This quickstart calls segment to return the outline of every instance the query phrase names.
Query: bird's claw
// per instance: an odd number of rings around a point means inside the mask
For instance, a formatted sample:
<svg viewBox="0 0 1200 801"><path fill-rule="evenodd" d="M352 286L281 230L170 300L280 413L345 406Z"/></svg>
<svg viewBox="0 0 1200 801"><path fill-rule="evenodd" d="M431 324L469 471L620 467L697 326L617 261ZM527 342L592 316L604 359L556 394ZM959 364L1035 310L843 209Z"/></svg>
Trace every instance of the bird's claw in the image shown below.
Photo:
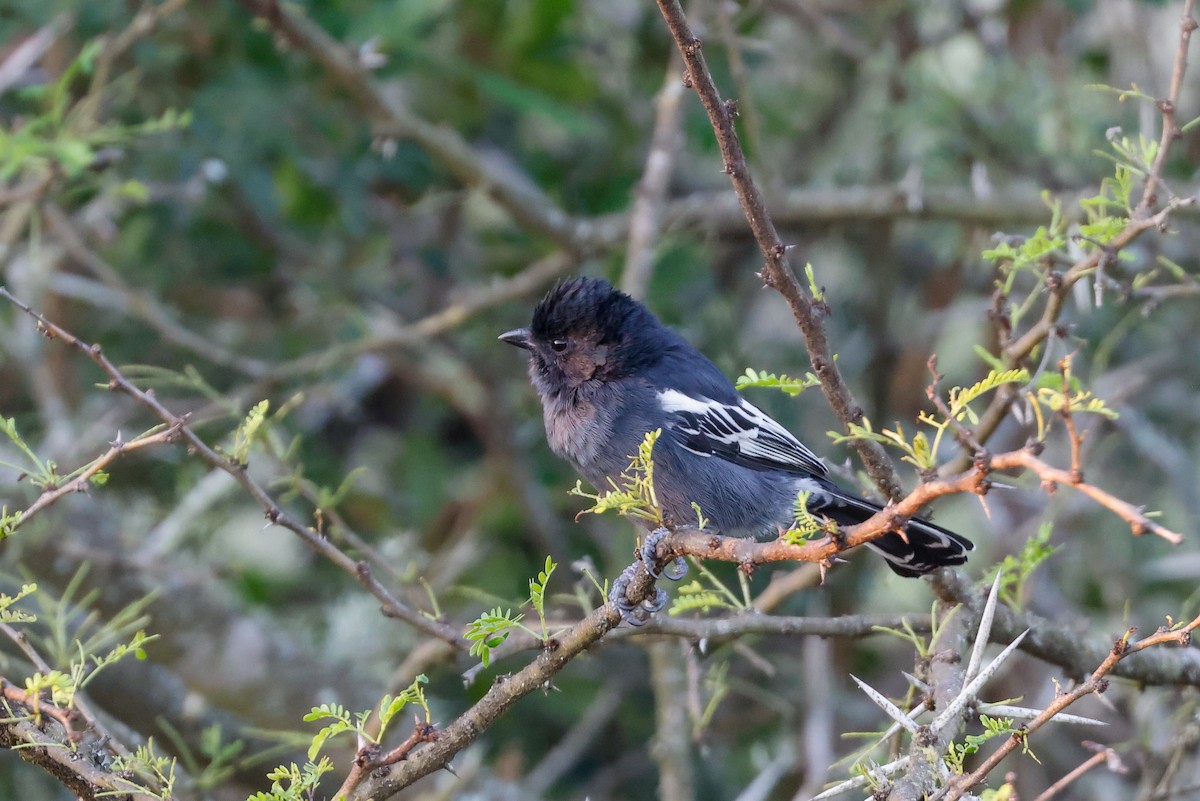
<svg viewBox="0 0 1200 801"><path fill-rule="evenodd" d="M653 596L638 603L631 603L628 599L626 594L630 583L637 574L638 564L634 563L625 569L614 581L610 592L609 599L621 614L623 620L627 621L631 626L639 627L648 622L652 614L664 608L668 600L667 593L661 589L655 588Z"/></svg>
<svg viewBox="0 0 1200 801"><path fill-rule="evenodd" d="M642 543L639 553L641 559L651 577L656 579L661 576L673 581L679 581L687 575L689 569L685 560L681 557L677 557L665 566L661 572L657 570L657 548L663 539L670 534L670 530L664 527L659 527L647 534Z"/></svg>
<svg viewBox="0 0 1200 801"><path fill-rule="evenodd" d="M672 581L678 581L683 579L689 572L689 567L686 561L681 557L677 557L663 567L662 576Z"/></svg>
<svg viewBox="0 0 1200 801"><path fill-rule="evenodd" d="M627 589L636 574L636 564L626 567L614 581L610 590L609 600L625 618L637 605L630 603L626 596Z"/></svg>
<svg viewBox="0 0 1200 801"><path fill-rule="evenodd" d="M666 605L668 601L668 596L666 592L659 588L655 588L654 596L643 601L640 607L650 613L654 613L662 610Z"/></svg>

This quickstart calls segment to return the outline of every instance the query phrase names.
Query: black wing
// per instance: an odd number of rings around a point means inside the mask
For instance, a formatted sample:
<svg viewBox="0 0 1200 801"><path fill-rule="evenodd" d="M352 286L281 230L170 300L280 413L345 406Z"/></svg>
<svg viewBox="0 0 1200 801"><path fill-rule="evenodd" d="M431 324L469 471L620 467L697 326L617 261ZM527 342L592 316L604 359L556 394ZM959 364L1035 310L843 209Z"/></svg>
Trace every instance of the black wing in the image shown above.
<svg viewBox="0 0 1200 801"><path fill-rule="evenodd" d="M702 397L695 397L676 390L665 390L658 393L659 402L671 421L670 429L684 448L705 457L715 456L755 470L774 470L807 475L827 476L828 470L818 457L782 426L756 407L741 398L733 405Z"/></svg>

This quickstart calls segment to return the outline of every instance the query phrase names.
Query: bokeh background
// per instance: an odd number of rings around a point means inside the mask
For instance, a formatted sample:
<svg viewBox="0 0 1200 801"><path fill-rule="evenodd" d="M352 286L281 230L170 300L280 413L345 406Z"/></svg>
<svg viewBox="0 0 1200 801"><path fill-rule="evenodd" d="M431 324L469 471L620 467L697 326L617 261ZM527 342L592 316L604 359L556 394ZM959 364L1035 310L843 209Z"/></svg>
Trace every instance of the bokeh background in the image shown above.
<svg viewBox="0 0 1200 801"><path fill-rule="evenodd" d="M655 5L643 2L334 0L285 6L330 39L315 50L271 20L272 2L217 0L166 3L14 0L0 17L0 283L123 365L209 441L224 444L253 403L292 404L250 461L250 470L305 520L316 503L335 513L330 535L408 601L461 626L493 606L516 607L548 554L562 565L551 586L557 620L577 619L589 586L578 565L610 579L633 558L634 529L621 519L576 516L575 476L549 452L521 356L495 336L522 323L556 277L582 272L622 281L733 376L749 367L797 375L811 369L786 304L755 276L762 260L732 195L708 121L692 93L676 89L682 69ZM1103 0L955 3L696 0L688 8L721 92L738 100L741 141L797 267L810 262L833 310L826 323L840 368L876 426L914 425L935 352L947 386L973 383L988 369L974 348L995 345L987 312L998 271L980 255L1001 235L1025 235L1050 220L1053 197L1070 216L1112 170L1106 134L1158 136L1158 111L1095 85L1165 94L1178 38L1179 3ZM245 798L276 762L296 758L315 729L300 717L324 700L362 709L426 672L436 721L447 722L529 654L510 656L463 683L470 661L381 616L371 595L264 516L232 480L173 446L131 454L114 463L107 485L61 501L0 544L5 585L36 578L45 609L66 597L71 625L95 629L133 602L149 617L150 659L105 671L89 691L122 732L183 756L181 798ZM571 664L545 693L524 700L444 772L406 791L403 798L653 798L666 737L693 782L672 800L806 798L846 770L831 765L856 745L841 734L881 728L884 719L847 675L902 696L913 647L892 636L834 640L755 636L702 648L678 637L619 637ZM940 501L935 519L980 543L965 572L977 579L1049 521L1058 550L1028 583L1025 607L1101 640L1197 609L1200 409L1200 292L1157 261L1161 255L1196 275L1197 218L1185 208L1164 235L1143 236L1100 291L1081 281L1046 360L1073 353L1076 373L1121 416L1085 420L1087 479L1162 514L1186 544L1131 537L1127 524L1064 488L1050 497L1025 477L988 496ZM39 456L70 470L155 422L131 400L103 390L100 370L0 304L0 406ZM1158 784L1197 792L1195 690L1122 687L1082 711L1112 722L1103 732L1063 726L1030 742L1037 756L1010 760L1023 796L1031 798L1088 756L1084 738L1117 747L1130 773L1093 772L1059 797L1159 799ZM898 579L878 560L856 554L819 588L805 567L761 568L750 580L755 593L786 574L793 585L773 614L927 613L934 599L925 582ZM823 398L750 390L750 397L827 457L845 480L870 491ZM657 120L672 163L655 210L662 224L647 248L628 238ZM993 685L993 694L1047 703L1064 671L1021 655ZM0 797L32 801L70 797L46 775L0 752ZM1164 180L1176 195L1194 193L1200 142L1192 131L1176 144ZM37 496L15 467L0 466L0 501L17 510ZM1010 420L991 443L997 450L1021 446L1030 431ZM215 735L241 748L209 772ZM1194 76L1180 101L1182 122L1199 113ZM4 649L2 675L16 682L28 666ZM686 712L676 733L661 730L672 705ZM1067 465L1064 442L1052 438L1046 458ZM0 459L20 466L21 455L5 440Z"/></svg>

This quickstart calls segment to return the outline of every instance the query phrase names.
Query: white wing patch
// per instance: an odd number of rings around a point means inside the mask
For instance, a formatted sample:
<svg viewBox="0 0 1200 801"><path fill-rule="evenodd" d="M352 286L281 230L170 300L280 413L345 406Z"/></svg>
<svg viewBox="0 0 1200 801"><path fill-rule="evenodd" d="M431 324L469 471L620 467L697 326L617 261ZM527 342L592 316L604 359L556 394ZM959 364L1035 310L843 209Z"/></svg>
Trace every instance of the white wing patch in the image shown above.
<svg viewBox="0 0 1200 801"><path fill-rule="evenodd" d="M736 406L701 397L697 398L675 390L665 390L657 394L662 409L673 417L672 428L686 449L701 456L717 456L753 469L809 473L821 476L827 475L827 469L817 456L777 422L742 398Z"/></svg>

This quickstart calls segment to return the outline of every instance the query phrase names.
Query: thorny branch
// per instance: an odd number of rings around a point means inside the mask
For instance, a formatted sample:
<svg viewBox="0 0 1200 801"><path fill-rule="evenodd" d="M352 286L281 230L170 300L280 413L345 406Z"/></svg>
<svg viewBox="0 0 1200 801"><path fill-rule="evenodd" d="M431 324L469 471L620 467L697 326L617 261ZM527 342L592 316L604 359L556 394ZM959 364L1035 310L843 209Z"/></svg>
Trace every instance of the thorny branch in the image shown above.
<svg viewBox="0 0 1200 801"><path fill-rule="evenodd" d="M975 468L954 478L926 482L901 501L884 509L866 522L823 540L798 545L779 541L763 543L694 530L678 530L663 542L659 557L687 554L736 562L748 569L759 563L786 559L826 564L841 551L891 532L935 497L960 492L986 492L988 474L994 470L1020 467L1035 472L1046 483L1062 483L1075 487L1123 517L1137 533L1151 531L1174 543L1180 536L1148 519L1140 510L1083 481L1076 471L1061 471L1037 459L1036 446L1014 452L977 458ZM620 622L620 615L607 603L557 639L514 678L496 685L474 708L434 736L430 731L427 746L411 754L405 749L403 764L383 778L363 780L353 798L384 798L423 775L444 766L455 753L475 739L496 717L563 667L572 656L597 641ZM186 421L170 412L153 395L134 386L103 354L99 346L84 343L11 296L4 288L0 293L34 318L47 336L60 339L93 359L110 378L110 389L123 391L150 409L211 465L230 473L266 510L268 519L298 533L306 543L351 573L383 602L385 613L404 619L421 630L456 645L460 640L453 628L424 618L398 601L372 577L365 565L356 563L314 531L288 516L247 474L243 466L214 451L187 427ZM653 583L643 569L631 590L631 600L647 595Z"/></svg>
<svg viewBox="0 0 1200 801"><path fill-rule="evenodd" d="M687 69L685 80L697 93L709 117L723 157L725 171L729 176L745 215L765 260L760 276L765 284L782 294L788 303L801 332L814 370L821 380L821 387L831 407L844 426L862 422L863 412L842 377L831 352L822 320L829 312L829 307L806 294L790 265L787 256L788 248L779 237L761 194L750 173L735 127L736 102L722 99L707 68L700 41L692 32L679 0L658 0L659 8L684 60ZM889 499L901 496L901 488L890 459L879 443L858 439L853 443L872 478Z"/></svg>
<svg viewBox="0 0 1200 801"><path fill-rule="evenodd" d="M1093 693L1103 693L1108 687L1107 675L1111 673L1118 663L1126 657L1154 646L1172 643L1187 647L1191 641L1191 632L1200 626L1200 615L1183 626L1172 630L1162 626L1155 634L1131 644L1130 639L1137 629L1131 628L1115 642L1109 654L1089 678L1069 692L1060 693L1050 705L1037 717L1027 723L1020 732L1009 737L969 775L956 782L943 794L939 797L938 801L956 801L973 787L982 782L1004 757L1023 744L1029 735L1036 731L1077 700Z"/></svg>
<svg viewBox="0 0 1200 801"><path fill-rule="evenodd" d="M683 33L676 36L688 66L689 80L709 109L730 176L765 256L764 281L782 292L796 315L828 397L843 422L860 420L862 415L833 364L820 320L827 310L806 295L787 263L786 253L745 166L733 122L737 109L720 99L705 68L698 41L689 32L677 3L661 3L669 25L675 12ZM405 761L377 785L367 784L356 797L380 798L443 765L518 698L542 685L574 655L603 636L618 620L606 605L570 630L520 673L499 683L471 710L440 733L436 741L412 754L414 743L397 758ZM313 540L313 532L282 512L264 491L247 478L244 470L205 446L180 417L174 416L153 397L130 384L103 355L98 347L81 342L0 290L2 294L47 325L47 329L93 359L113 379L110 388L126 392L155 412L211 464L231 474L265 509L269 519L298 533L309 545L355 575L390 610L405 609L380 586L378 593L369 574L335 548L333 556ZM531 226L568 248L590 242L586 228L573 227L562 211L505 191L502 178L486 175L454 142L436 152L453 164L459 158L464 181L487 186L523 223L535 218ZM1138 534L1149 530L1174 542L1179 536L1147 520L1140 510L1082 482L1076 471L1058 471L1037 459L1032 451L1024 450L989 458L988 470L1021 467L1034 471L1045 480L1077 487L1124 518ZM902 519L894 516L915 513L927 501L912 499L928 487L942 487L946 491L928 495L928 500L950 492L977 491L984 469L940 482L931 482L861 526L849 530L844 541L824 543L835 548L830 554L893 530ZM334 42L313 38L315 26L286 16L292 12L275 3L245 0L246 5L259 11L290 40L314 54L342 47ZM895 498L899 488L885 453L863 456L877 482ZM462 308L451 314L426 320L399 338L417 337L459 322ZM358 65L334 59L325 64L335 76L366 83L369 77ZM444 138L445 130L406 123L396 130L427 144L429 131ZM1171 206L1154 215L1120 247L1145 230L1164 225ZM747 566L768 560L722 547L715 550L728 553ZM537 277L537 281L565 269L574 259L561 257ZM458 644L457 633L410 623L450 643ZM688 532L676 532L670 545L689 544ZM308 371L330 362L324 360L289 367ZM1143 205L1153 205L1152 186L1148 180ZM713 542L727 539L702 532L693 532ZM1161 176L1162 146L1153 177ZM811 554L817 563L827 558L819 549ZM640 587L647 592L651 582L643 574ZM1184 19L1189 21L1192 2L1188 1ZM1178 82L1173 81L1172 96L1178 97ZM862 443L868 452L878 447L873 443ZM1182 81L1182 61L1176 63L1178 76ZM1186 54L1187 29L1180 48ZM1091 269L1082 268L1076 279Z"/></svg>
<svg viewBox="0 0 1200 801"><path fill-rule="evenodd" d="M849 527L835 535L803 543L790 543L782 538L765 542L729 536L692 528L676 530L660 542L658 556L663 559L680 556L689 556L733 562L749 569L758 564L780 561L827 563L844 550L865 544L899 528L925 506L937 498L960 493L986 493L989 474L995 471L1020 468L1035 473L1045 486L1066 485L1082 492L1126 521L1135 535L1152 533L1174 544L1182 543L1182 535L1155 522L1139 508L1081 480L1070 471L1056 468L1038 458L1039 445L1034 445L1007 453L980 456L973 468L956 476L929 481L919 485L903 499L886 507L862 523Z"/></svg>
<svg viewBox="0 0 1200 801"><path fill-rule="evenodd" d="M374 772L350 797L350 801L381 801L420 778L446 766L456 754L476 739L502 714L521 698L542 687L571 660L603 637L620 623L621 615L611 603L606 603L570 629L549 641L534 661L513 675L499 678L478 702L439 732L436 741L411 754L388 773ZM626 596L633 602L640 602L652 593L653 581L643 568L630 586Z"/></svg>
<svg viewBox="0 0 1200 801"><path fill-rule="evenodd" d="M34 516L66 495L88 491L92 479L119 456L142 448L177 441L179 434L179 428L186 420L186 415L179 418L179 422L138 437L128 442L122 441L119 437L111 443L109 449L86 467L78 475L58 486L45 489L21 514L21 524L25 523Z"/></svg>
<svg viewBox="0 0 1200 801"><path fill-rule="evenodd" d="M6 288L0 286L0 296L8 300L35 319L44 334L53 339L59 339L92 359L109 378L108 389L124 393L152 412L189 445L189 449L211 466L230 474L263 509L268 520L297 534L305 544L352 576L381 603L384 614L404 621L418 630L459 647L463 642L455 629L447 624L430 619L398 599L374 577L366 564L354 560L314 529L305 525L281 508L266 490L250 477L245 467L213 449L191 429L184 418L176 415L160 402L152 391L142 390L127 378L104 354L100 345L83 342L10 294Z"/></svg>
<svg viewBox="0 0 1200 801"><path fill-rule="evenodd" d="M1156 213L1152 211L1158 200L1157 188L1162 184L1162 174L1170 147L1181 135L1174 117L1186 68L1190 38L1197 25L1193 15L1195 0L1185 0L1180 26L1180 33L1168 95L1155 103L1162 116L1162 133L1155 159L1148 170L1142 196L1124 228L1101 248L1097 248L1061 273L1048 273L1046 283L1047 298L1041 317L1023 334L1006 342L999 355L1006 368L1019 367L1038 347L1043 345L1057 327L1061 313L1072 288L1079 280L1092 273L1149 230L1165 230L1169 218L1178 210L1195 204L1196 197L1172 198ZM979 443L986 443L1005 418L1019 394L1011 389L1001 389L981 417L973 435ZM943 473L948 474L964 470L972 456L964 452L943 467Z"/></svg>
<svg viewBox="0 0 1200 801"><path fill-rule="evenodd" d="M996 610L992 633L992 641L1003 642L1013 641L1023 631L1029 632L1021 643L1021 650L1051 664L1061 666L1068 676L1082 678L1090 665L1094 665L1103 660L1112 644L1083 636L1076 628L1049 620L1031 613L1017 611L1000 604ZM1168 651L1160 649L1144 651L1119 663L1112 673L1143 685L1187 685L1200 687L1200 654L1194 650ZM962 604L977 614L985 606L985 594L960 571L946 570L934 575L933 587L939 598L949 603Z"/></svg>

